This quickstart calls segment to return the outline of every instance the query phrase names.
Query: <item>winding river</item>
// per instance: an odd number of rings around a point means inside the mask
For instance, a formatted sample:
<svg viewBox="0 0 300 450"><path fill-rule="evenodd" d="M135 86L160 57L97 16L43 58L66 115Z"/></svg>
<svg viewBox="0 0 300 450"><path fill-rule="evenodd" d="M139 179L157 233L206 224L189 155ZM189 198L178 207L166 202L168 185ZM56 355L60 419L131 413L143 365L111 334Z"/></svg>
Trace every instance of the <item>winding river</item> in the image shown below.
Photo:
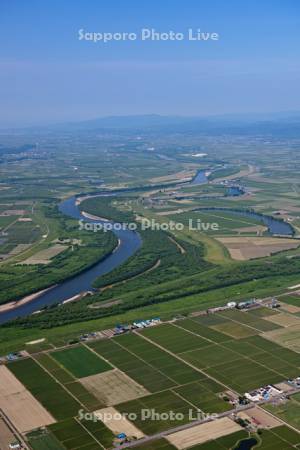
<svg viewBox="0 0 300 450"><path fill-rule="evenodd" d="M228 208L224 207L225 208L219 207L204 207L202 208L198 208L193 211L197 212L206 211L226 212L230 212L230 214L255 219L260 222L267 227L269 233L274 236L281 236L292 237L294 234L294 230L292 226L288 223L282 220L274 218L274 217L262 214L256 213L255 211L247 210L240 210Z"/></svg>
<svg viewBox="0 0 300 450"><path fill-rule="evenodd" d="M50 289L40 295L40 296L29 302L9 311L0 314L0 324L16 318L25 316L39 310L48 305L59 303L85 291L91 290L93 281L98 277L111 271L120 265L136 252L141 245L141 239L138 233L125 229L121 230L114 230L114 233L119 240L119 244L115 251L110 254L102 260L90 268ZM94 220L84 217L76 204L76 197L72 197L62 202L59 206L59 210L64 214L75 219L82 220L86 222L102 222L99 220Z"/></svg>
<svg viewBox="0 0 300 450"><path fill-rule="evenodd" d="M141 239L138 233L127 229L119 230L113 230L120 243L115 251L93 266L92 267L48 290L29 302L8 311L0 313L0 324L19 317L23 317L41 309L46 306L60 303L85 291L92 290L93 281L98 277L111 271L120 265L136 252L141 245ZM280 234L290 236L292 228L288 223L275 219L269 216L262 216L253 212L240 212L231 210L231 212L245 215L249 214L254 217L258 216L263 222L267 221L267 225L271 234ZM74 196L60 203L59 210L64 214L75 219L87 222L101 222L99 219L95 220L87 218L81 214L76 201L77 197ZM200 169L190 184L203 184L207 182L206 171ZM237 195L237 191L232 191L229 195ZM93 196L102 196L108 194L102 193ZM243 192L244 191L240 191L240 196Z"/></svg>

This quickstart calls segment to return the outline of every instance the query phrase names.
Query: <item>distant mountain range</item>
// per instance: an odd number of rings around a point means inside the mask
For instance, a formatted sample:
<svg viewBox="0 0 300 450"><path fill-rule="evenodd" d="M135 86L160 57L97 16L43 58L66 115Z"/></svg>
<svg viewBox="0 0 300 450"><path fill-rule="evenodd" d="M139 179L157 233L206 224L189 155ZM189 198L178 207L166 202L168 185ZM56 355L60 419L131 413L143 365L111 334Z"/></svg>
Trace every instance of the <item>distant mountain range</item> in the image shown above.
<svg viewBox="0 0 300 450"><path fill-rule="evenodd" d="M67 123L56 125L54 127L65 127L90 129L101 128L148 128L175 125L184 125L209 124L213 125L230 124L234 125L267 122L282 121L290 123L293 122L300 122L300 111L288 112L249 114L229 114L209 116L167 116L157 114L118 116L108 116L84 121Z"/></svg>
<svg viewBox="0 0 300 450"><path fill-rule="evenodd" d="M229 114L201 117L165 116L156 114L142 115L116 116L109 116L90 120L75 122L56 124L47 126L26 128L22 130L29 132L57 131L76 132L85 131L116 130L147 131L188 132L192 132L216 134L224 133L233 134L268 134L295 137L300 137L300 111L287 112L248 114Z"/></svg>

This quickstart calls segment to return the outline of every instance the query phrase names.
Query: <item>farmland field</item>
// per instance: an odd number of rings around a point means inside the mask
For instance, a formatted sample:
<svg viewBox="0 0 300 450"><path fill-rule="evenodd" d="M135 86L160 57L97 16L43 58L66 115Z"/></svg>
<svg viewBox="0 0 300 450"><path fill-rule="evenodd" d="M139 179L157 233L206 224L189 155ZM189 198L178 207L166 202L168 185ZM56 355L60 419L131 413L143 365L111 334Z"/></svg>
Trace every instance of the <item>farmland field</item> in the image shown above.
<svg viewBox="0 0 300 450"><path fill-rule="evenodd" d="M197 348L206 347L210 342L206 340L199 336L195 336L179 328L175 329L174 330L174 326L166 324L156 329L152 328L146 329L142 334L147 337L148 337L159 344L163 344L164 348L171 351L175 353L180 353L185 351L192 350Z"/></svg>
<svg viewBox="0 0 300 450"><path fill-rule="evenodd" d="M288 450L296 447L294 445L299 443L299 434L285 426L281 426L270 430L263 430L260 435L249 435L246 432L242 431L210 441L206 443L198 445L192 447L193 450L230 450L237 447L232 447L239 442L248 439L255 439L259 443L257 448L265 450Z"/></svg>
<svg viewBox="0 0 300 450"><path fill-rule="evenodd" d="M176 450L176 447L175 447L166 440L164 439L159 439L161 440L156 440L148 443L146 444L142 444L138 446L134 447L137 449L135 450Z"/></svg>
<svg viewBox="0 0 300 450"><path fill-rule="evenodd" d="M51 357L49 353L42 353L33 357L42 367L48 371L55 380L62 384L67 392L72 395L76 397L82 406L86 408L89 412L99 408L104 404L91 393L73 376L66 370L60 366L56 360Z"/></svg>
<svg viewBox="0 0 300 450"><path fill-rule="evenodd" d="M216 439L210 440L208 442L190 447L194 450L231 450L240 441L248 438L249 434L245 431L241 430Z"/></svg>
<svg viewBox="0 0 300 450"><path fill-rule="evenodd" d="M213 421L201 424L195 426L189 430L184 430L173 433L166 438L179 449L184 449L190 447L192 447L196 444L220 437L233 434L239 433L243 430L239 425L228 417L223 417L225 418L220 418Z"/></svg>
<svg viewBox="0 0 300 450"><path fill-rule="evenodd" d="M12 372L50 413L58 420L75 416L80 408L80 404L61 386L32 359L26 359L10 364L9 368Z"/></svg>
<svg viewBox="0 0 300 450"><path fill-rule="evenodd" d="M137 418L133 423L146 434L151 434L184 424L192 420L189 416L192 412L196 417L196 408L175 393L170 391L167 391L152 395L118 405L115 407L122 413L128 412L136 414ZM151 409L155 410L155 414L159 414L163 417L161 419L149 416L147 421L143 415L143 411L151 414ZM175 417L166 420L162 414L167 414L172 411L183 416L178 419Z"/></svg>
<svg viewBox="0 0 300 450"><path fill-rule="evenodd" d="M72 373L75 377L80 378L85 377L109 370L113 367L109 365L109 364L100 357L96 355L88 349L84 347L80 346L75 348L68 349L51 353L51 354L55 360Z"/></svg>
<svg viewBox="0 0 300 450"><path fill-rule="evenodd" d="M33 450L60 450L62 446L68 450L94 450L112 447L116 434L126 429L130 435L143 436L162 432L193 421L201 414L221 414L231 411L235 407L229 402L228 391L234 392L238 395L267 384L275 384L299 375L300 355L265 338L270 333L269 326L277 331L283 328L262 317L278 318L280 314L268 314L263 310L260 314L235 310L179 320L110 338L55 350L44 350L26 359L8 364L10 370L57 421L48 425L44 436L33 437ZM165 440L151 442L150 448L172 450L172 445L178 448L228 448L236 443L240 437L246 437L245 432L239 431L240 427L229 418L223 417L229 421L226 427L214 428L218 423L212 422L206 427L193 427L192 431L174 433ZM262 447L271 450L274 441L287 442L286 450L297 438L289 428L279 427L264 431L262 435L253 437L262 441ZM80 411L100 412L106 411L130 414L130 421L121 423L113 419L105 424L100 421L79 420ZM284 406L271 409L272 413L293 426L298 427L298 421L294 418L298 413L297 395Z"/></svg>
<svg viewBox="0 0 300 450"><path fill-rule="evenodd" d="M102 356L108 359L117 367L138 383L145 387L150 392L155 392L178 385L176 382L156 369L134 354L119 346L114 338L114 340L92 343L88 345Z"/></svg>
<svg viewBox="0 0 300 450"><path fill-rule="evenodd" d="M231 310L229 311L220 313L221 316L233 321L239 322L253 328L255 330L257 330L261 332L271 331L277 329L281 328L280 327L279 325L273 324L263 319L259 318L256 317L247 313L240 312L236 310Z"/></svg>
<svg viewBox="0 0 300 450"><path fill-rule="evenodd" d="M103 445L108 447L111 446L113 439L112 433L100 422L91 422L79 421L75 419L67 419L69 420L52 425L49 429L60 443L68 450L71 450L83 447L84 449L93 450L100 450Z"/></svg>
<svg viewBox="0 0 300 450"><path fill-rule="evenodd" d="M265 405L265 409L273 414L278 417L285 422L300 431L300 399L299 394L294 394L296 395L291 396L290 401L276 405Z"/></svg>
<svg viewBox="0 0 300 450"><path fill-rule="evenodd" d="M64 448L62 444L57 440L53 434L48 431L44 431L42 432L32 432L27 434L27 438L29 442L29 443L33 450L64 450Z"/></svg>
<svg viewBox="0 0 300 450"><path fill-rule="evenodd" d="M223 323L222 323L213 327L215 330L220 331L234 338L238 339L248 337L253 335L258 334L258 331L252 328L245 326L242 325L238 323L234 323L230 321L227 322Z"/></svg>
<svg viewBox="0 0 300 450"><path fill-rule="evenodd" d="M136 398L146 396L149 392L142 386L135 382L124 373L119 370L115 369L80 379L81 384L104 404L108 406L131 400Z"/></svg>

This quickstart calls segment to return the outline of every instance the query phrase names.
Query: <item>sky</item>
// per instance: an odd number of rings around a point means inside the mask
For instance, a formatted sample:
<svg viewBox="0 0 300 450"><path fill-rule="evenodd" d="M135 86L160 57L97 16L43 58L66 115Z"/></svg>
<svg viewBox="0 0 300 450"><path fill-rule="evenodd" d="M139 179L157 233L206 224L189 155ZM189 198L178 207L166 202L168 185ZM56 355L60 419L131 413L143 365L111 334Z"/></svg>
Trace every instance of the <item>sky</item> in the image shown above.
<svg viewBox="0 0 300 450"><path fill-rule="evenodd" d="M110 115L153 114L193 116L288 111L300 110L300 0L127 0L0 0L0 128L85 120ZM136 33L137 39L105 42L79 39L79 29L84 33ZM144 28L167 34L172 31L184 34L183 40L141 40L141 32ZM188 30L219 34L218 40L192 41L188 39Z"/></svg>

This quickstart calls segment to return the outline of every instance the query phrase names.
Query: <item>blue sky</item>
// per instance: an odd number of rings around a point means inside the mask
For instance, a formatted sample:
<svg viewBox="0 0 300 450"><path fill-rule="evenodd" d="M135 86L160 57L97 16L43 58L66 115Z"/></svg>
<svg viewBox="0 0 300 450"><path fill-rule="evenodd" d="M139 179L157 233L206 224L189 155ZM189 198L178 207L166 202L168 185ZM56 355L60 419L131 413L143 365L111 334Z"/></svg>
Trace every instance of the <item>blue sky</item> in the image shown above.
<svg viewBox="0 0 300 450"><path fill-rule="evenodd" d="M214 114L300 110L300 61L299 57L300 39L300 0L172 0L148 1L122 0L0 0L0 127L50 123L86 119L109 115L141 114L150 113L188 115L210 115ZM79 41L78 30L97 32L133 32L138 34L142 28L152 28L162 32L174 31L186 33L188 28L219 33L219 40L206 42L176 41L137 41L98 43Z"/></svg>

